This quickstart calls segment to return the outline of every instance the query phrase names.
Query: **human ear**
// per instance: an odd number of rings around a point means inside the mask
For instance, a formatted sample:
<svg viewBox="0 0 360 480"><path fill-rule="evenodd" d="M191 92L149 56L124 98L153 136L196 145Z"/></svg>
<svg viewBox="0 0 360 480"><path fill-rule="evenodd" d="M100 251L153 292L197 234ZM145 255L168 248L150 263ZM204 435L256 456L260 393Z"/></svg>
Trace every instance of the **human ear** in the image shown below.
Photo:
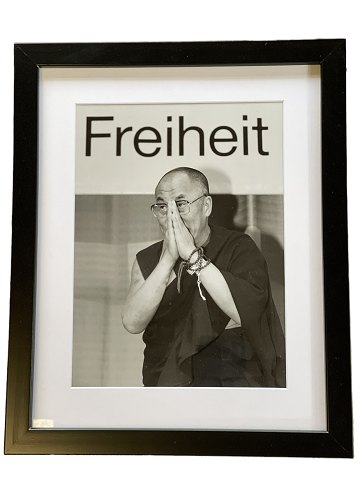
<svg viewBox="0 0 360 480"><path fill-rule="evenodd" d="M209 217L212 211L213 202L212 201L212 197L208 196L207 196L204 203L204 209L206 217Z"/></svg>

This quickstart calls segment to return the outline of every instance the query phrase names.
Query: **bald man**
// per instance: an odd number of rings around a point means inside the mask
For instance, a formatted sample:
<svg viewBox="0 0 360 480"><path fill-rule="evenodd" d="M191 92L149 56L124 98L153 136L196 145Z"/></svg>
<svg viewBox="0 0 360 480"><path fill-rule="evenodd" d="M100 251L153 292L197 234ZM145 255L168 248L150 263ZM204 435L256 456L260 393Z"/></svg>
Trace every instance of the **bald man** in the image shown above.
<svg viewBox="0 0 360 480"><path fill-rule="evenodd" d="M145 344L143 371L143 386L210 386L266 387L285 386L284 351L284 337L272 298L266 263L261 253L249 236L209 224L212 205L207 178L200 171L186 167L180 167L165 174L160 180L155 191L155 203L151 208L165 239L139 252L133 264L130 287L123 311L123 324L130 333L142 333Z"/></svg>

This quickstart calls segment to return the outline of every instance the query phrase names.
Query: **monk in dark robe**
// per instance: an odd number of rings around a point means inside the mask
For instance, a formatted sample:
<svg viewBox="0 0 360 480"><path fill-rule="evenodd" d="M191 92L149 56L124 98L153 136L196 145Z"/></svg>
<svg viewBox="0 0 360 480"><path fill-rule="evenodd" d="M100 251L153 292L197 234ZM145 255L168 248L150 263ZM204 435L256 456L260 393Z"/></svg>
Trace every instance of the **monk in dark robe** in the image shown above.
<svg viewBox="0 0 360 480"><path fill-rule="evenodd" d="M152 207L153 214L157 219L165 239L137 253L133 266L130 287L123 311L123 324L130 333L142 333L145 344L143 372L143 386L240 387L285 387L285 355L284 336L272 297L266 261L254 242L248 235L209 224L208 220L212 210L212 202L206 177L199 171L186 167L180 167L169 172L162 177L155 190L156 203Z"/></svg>

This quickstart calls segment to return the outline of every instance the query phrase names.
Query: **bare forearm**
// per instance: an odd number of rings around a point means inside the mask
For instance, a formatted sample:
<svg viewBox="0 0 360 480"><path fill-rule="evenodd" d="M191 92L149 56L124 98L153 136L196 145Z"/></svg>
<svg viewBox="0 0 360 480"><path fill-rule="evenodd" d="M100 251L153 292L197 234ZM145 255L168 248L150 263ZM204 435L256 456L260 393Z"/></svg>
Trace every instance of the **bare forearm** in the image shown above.
<svg viewBox="0 0 360 480"><path fill-rule="evenodd" d="M240 324L240 317L235 304L229 288L226 281L218 268L211 263L200 272L200 279L207 291L219 308L230 318Z"/></svg>
<svg viewBox="0 0 360 480"><path fill-rule="evenodd" d="M126 300L123 312L123 323L126 329L131 333L141 333L146 327L154 315L162 299L170 277L173 266L171 262L166 259L162 258L156 267L139 289L134 292L130 292Z"/></svg>

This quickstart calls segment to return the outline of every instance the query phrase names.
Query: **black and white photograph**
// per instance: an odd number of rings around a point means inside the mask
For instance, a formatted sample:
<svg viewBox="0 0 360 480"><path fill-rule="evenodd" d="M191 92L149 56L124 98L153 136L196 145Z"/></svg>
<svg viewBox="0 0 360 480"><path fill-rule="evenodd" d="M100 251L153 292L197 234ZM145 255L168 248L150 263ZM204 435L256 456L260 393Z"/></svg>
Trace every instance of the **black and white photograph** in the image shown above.
<svg viewBox="0 0 360 480"><path fill-rule="evenodd" d="M76 136L74 294L72 387L235 387L286 388L283 196L283 141L282 102L76 105Z"/></svg>

